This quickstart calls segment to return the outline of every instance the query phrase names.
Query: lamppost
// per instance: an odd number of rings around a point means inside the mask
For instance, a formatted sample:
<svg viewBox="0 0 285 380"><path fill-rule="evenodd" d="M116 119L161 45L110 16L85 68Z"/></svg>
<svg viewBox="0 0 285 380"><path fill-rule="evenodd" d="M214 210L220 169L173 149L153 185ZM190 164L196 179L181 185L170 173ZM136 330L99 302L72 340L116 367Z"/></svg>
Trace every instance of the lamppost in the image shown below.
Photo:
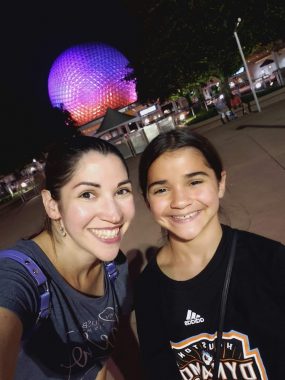
<svg viewBox="0 0 285 380"><path fill-rule="evenodd" d="M255 90L251 77L243 52L237 32L237 29L241 21L241 18L238 18L234 32L234 36L236 40L239 50L244 66L246 71L250 86L258 111L259 112L261 112L260 104L259 103Z"/></svg>

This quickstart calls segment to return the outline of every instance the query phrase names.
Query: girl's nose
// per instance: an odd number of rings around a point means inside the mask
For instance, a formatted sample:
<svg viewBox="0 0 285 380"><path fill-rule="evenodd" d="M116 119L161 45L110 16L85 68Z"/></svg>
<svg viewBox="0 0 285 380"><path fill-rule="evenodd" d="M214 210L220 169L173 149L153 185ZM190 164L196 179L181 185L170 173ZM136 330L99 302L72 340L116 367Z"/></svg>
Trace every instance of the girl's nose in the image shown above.
<svg viewBox="0 0 285 380"><path fill-rule="evenodd" d="M178 188L180 189L173 190L172 195L170 206L171 208L178 209L182 209L186 207L191 204L192 204L193 201L189 190Z"/></svg>

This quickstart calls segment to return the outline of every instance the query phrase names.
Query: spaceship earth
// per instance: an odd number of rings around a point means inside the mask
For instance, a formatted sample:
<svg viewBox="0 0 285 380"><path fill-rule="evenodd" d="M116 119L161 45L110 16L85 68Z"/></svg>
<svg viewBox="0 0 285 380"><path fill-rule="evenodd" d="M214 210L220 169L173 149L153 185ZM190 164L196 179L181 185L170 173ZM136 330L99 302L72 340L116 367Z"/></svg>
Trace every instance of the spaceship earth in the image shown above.
<svg viewBox="0 0 285 380"><path fill-rule="evenodd" d="M76 125L81 126L95 119L103 116L109 108L115 109L124 107L136 101L137 97L134 81L127 81L124 79L132 70L126 66L130 63L123 54L111 46L101 43L86 43L71 47L60 54L54 62L49 72L48 81L48 93L52 106L63 109L69 112Z"/></svg>

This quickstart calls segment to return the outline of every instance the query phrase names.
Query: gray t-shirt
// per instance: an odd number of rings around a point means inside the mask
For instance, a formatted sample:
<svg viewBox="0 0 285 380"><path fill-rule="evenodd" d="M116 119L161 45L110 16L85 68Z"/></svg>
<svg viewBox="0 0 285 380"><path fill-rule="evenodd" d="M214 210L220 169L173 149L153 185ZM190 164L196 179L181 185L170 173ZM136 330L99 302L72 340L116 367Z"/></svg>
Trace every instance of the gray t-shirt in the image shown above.
<svg viewBox="0 0 285 380"><path fill-rule="evenodd" d="M105 294L101 297L94 297L83 294L71 287L57 271L48 258L35 242L28 240L20 240L13 248L27 254L35 260L44 272L48 280L50 291L50 301L51 309L49 317L38 324L37 328L33 331L33 326L38 315L39 291L30 275L22 265L11 259L0 259L0 305L15 312L22 321L24 328L24 335L28 336L23 343L17 365L15 380L74 379L94 380L113 349L120 315L128 313L131 308L131 298L128 285L128 270L126 258L120 251L115 261L119 274L113 284L108 277L105 273Z"/></svg>

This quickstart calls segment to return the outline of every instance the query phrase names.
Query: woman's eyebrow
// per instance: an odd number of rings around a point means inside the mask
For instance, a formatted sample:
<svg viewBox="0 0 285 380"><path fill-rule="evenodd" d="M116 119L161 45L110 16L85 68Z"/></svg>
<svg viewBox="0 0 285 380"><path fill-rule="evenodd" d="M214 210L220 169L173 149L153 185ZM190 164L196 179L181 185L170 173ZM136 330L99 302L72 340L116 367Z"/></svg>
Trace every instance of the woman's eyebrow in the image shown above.
<svg viewBox="0 0 285 380"><path fill-rule="evenodd" d="M80 186L89 186L97 188L101 188L101 185L97 183L86 181L82 181L73 186L73 190L74 189ZM128 179L125 180L120 182L119 182L117 186L118 187L128 184L131 184L131 181Z"/></svg>
<svg viewBox="0 0 285 380"><path fill-rule="evenodd" d="M74 189L80 186L90 186L98 188L99 188L102 186L99 184L87 181L82 181L84 182L80 182L73 186L73 190Z"/></svg>
<svg viewBox="0 0 285 380"><path fill-rule="evenodd" d="M129 184L131 185L132 184L130 179L125 180L118 183L118 187Z"/></svg>

